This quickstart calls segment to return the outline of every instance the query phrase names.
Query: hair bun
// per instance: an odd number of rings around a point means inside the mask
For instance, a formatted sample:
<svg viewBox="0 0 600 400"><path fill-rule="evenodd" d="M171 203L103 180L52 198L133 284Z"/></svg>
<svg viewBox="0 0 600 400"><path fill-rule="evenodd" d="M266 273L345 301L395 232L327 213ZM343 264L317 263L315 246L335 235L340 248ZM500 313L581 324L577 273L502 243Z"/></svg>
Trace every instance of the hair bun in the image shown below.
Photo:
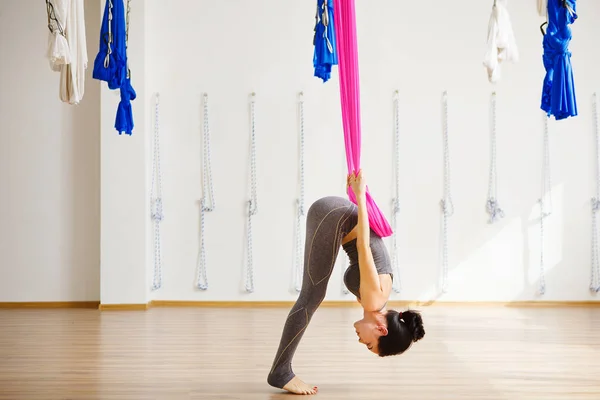
<svg viewBox="0 0 600 400"><path fill-rule="evenodd" d="M412 334L413 338L413 342L416 342L423 338L425 334L422 318L419 312L410 310L408 310L398 314L398 318L403 320L409 330Z"/></svg>

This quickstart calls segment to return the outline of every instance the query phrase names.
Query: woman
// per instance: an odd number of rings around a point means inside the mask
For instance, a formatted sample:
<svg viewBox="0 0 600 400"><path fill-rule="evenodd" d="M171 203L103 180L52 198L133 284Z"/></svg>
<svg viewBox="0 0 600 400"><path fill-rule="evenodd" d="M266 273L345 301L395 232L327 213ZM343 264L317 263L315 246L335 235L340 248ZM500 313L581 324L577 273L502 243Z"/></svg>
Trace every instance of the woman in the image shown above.
<svg viewBox="0 0 600 400"><path fill-rule="evenodd" d="M343 247L351 262L344 276L344 283L357 298L363 309L363 318L353 324L360 342L370 351L382 357L402 353L425 335L421 315L414 311L399 312L385 309L391 291L393 276L389 255L381 237L377 236L369 227L366 198L366 185L361 171L348 176L347 183L356 195L357 205L341 197L325 197L313 203L308 212L307 218L303 284L298 298L286 319L279 347L267 380L270 385L297 394L315 394L318 387L311 387L295 376L291 366L292 359L299 342L313 315L325 297L328 282L335 264L339 249Z"/></svg>

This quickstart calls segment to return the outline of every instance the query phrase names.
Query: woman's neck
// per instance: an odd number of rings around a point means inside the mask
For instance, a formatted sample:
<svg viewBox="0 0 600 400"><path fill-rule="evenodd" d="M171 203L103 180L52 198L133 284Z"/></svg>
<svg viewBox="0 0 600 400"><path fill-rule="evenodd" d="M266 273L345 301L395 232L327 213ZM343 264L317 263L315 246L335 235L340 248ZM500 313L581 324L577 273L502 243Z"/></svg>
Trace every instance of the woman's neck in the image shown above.
<svg viewBox="0 0 600 400"><path fill-rule="evenodd" d="M386 308L387 304L387 302L383 307L383 308L378 311L369 311L363 310L363 315L365 319L367 319L375 321L382 321L385 319L385 315L387 312Z"/></svg>

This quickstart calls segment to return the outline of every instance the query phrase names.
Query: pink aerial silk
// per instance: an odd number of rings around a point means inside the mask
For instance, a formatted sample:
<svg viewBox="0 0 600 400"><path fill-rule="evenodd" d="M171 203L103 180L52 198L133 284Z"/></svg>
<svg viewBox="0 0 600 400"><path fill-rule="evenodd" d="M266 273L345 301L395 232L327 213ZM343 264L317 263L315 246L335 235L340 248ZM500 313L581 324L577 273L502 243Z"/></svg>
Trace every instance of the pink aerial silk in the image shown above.
<svg viewBox="0 0 600 400"><path fill-rule="evenodd" d="M355 5L354 0L334 0L334 26L336 38L336 47L338 55L338 61L341 105L347 165L349 174L360 170L361 140L360 97L357 40L356 28ZM371 196L367 186L366 194L368 215L370 228L381 237L390 236L393 232L387 220ZM357 199L350 187L347 193L352 202L357 204Z"/></svg>

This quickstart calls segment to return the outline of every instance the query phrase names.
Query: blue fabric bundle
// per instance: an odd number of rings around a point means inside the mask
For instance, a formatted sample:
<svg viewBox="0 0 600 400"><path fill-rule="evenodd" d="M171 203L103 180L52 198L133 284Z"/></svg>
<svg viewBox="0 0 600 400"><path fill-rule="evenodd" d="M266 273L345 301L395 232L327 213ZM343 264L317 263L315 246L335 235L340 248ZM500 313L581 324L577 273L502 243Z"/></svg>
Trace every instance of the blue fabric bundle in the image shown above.
<svg viewBox="0 0 600 400"><path fill-rule="evenodd" d="M330 79L331 75L332 66L338 64L336 48L334 25L334 17L333 0L317 0L317 8L314 41L313 39L314 49L313 63L314 67L314 75L326 82Z"/></svg>
<svg viewBox="0 0 600 400"><path fill-rule="evenodd" d="M100 35L99 51L94 61L93 78L107 82L108 86L111 90L120 89L121 99L116 113L115 128L119 133L125 133L131 136L134 126L131 100L136 99L136 93L131 84L130 73L128 65L126 36L127 32L123 0L106 0Z"/></svg>
<svg viewBox="0 0 600 400"><path fill-rule="evenodd" d="M568 48L572 35L569 25L574 23L577 18L576 9L576 0L548 0L548 25L543 40L543 61L546 73L543 83L541 107L549 116L553 114L557 121L578 115L571 59L571 53Z"/></svg>

